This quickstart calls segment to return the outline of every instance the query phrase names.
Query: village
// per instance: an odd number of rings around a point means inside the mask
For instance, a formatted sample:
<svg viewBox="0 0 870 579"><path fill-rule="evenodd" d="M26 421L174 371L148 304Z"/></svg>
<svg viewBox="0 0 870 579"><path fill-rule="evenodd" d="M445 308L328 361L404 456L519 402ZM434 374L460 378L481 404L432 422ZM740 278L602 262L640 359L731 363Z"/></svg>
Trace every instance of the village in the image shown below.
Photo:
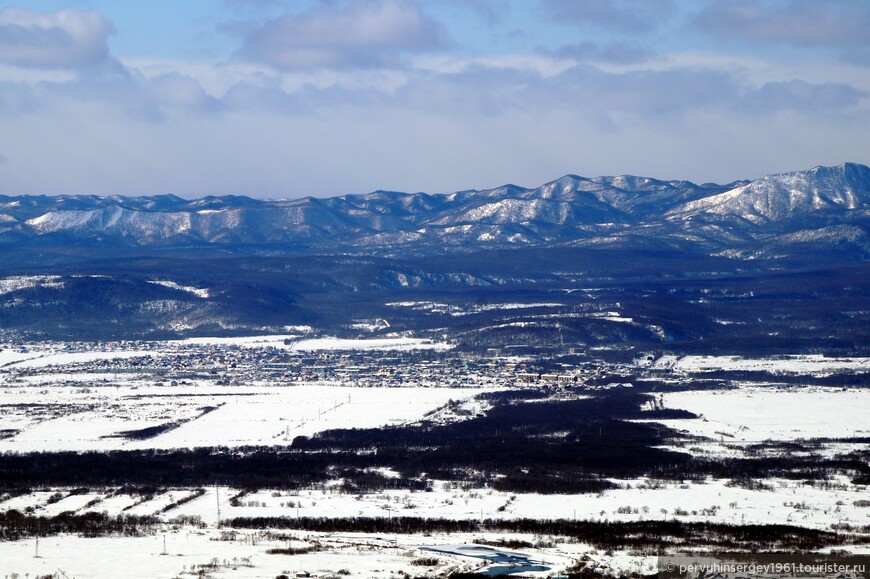
<svg viewBox="0 0 870 579"><path fill-rule="evenodd" d="M414 387L423 385L453 388L471 385L501 387L524 384L578 383L607 372L626 370L630 365L620 364L611 366L575 355L573 350L564 352L574 363L561 362L559 352L547 352L543 355L517 354L491 349L482 353L458 352L448 348L432 348L430 344L392 349L341 349L341 341L336 342L336 349L310 350L298 349L296 341L288 339L265 341L194 341L189 341L93 343L83 342L0 345L0 384L25 384L36 378L71 385L112 383L121 380L176 386L199 381L228 386L269 383L275 385L322 381L337 381L357 387Z"/></svg>

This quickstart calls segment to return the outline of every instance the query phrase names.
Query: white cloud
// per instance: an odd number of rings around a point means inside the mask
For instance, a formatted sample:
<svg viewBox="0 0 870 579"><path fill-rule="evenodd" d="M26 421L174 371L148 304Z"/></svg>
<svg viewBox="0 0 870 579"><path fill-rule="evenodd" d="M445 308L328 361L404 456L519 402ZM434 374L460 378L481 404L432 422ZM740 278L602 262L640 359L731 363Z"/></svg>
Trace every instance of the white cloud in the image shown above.
<svg viewBox="0 0 870 579"><path fill-rule="evenodd" d="M673 0L543 0L545 7L553 17L564 23L570 23L582 26L592 26L634 33L650 31L675 14L676 8Z"/></svg>
<svg viewBox="0 0 870 579"><path fill-rule="evenodd" d="M321 7L297 14L288 14L265 24L248 35L239 54L249 61L266 64L281 69L352 68L395 67L404 55L438 49L444 45L444 33L437 23L423 14L416 5L396 0L378 1L361 1L338 7Z"/></svg>
<svg viewBox="0 0 870 579"><path fill-rule="evenodd" d="M705 31L720 38L745 42L782 44L802 46L870 46L870 4L864 0L788 0L784 2L732 0L722 0L711 4L699 13L695 20L696 25Z"/></svg>
<svg viewBox="0 0 870 579"><path fill-rule="evenodd" d="M63 10L52 14L17 8L7 8L0 11L0 63L26 67L53 68L76 68L99 65L107 61L109 57L107 38L113 31L112 25L96 11Z"/></svg>
<svg viewBox="0 0 870 579"><path fill-rule="evenodd" d="M168 112L163 123L145 122L103 102L56 100L39 115L22 115L6 121L0 137L0 150L13 160L2 169L5 193L178 194L185 196L231 193L273 197L319 196L366 192L377 189L438 192L499 185L508 182L534 186L569 172L589 175L631 173L663 178L684 178L699 181L726 181L853 159L863 148L868 121L838 122L810 117L797 122L789 115L738 115L722 108L687 110L679 122L653 122L645 116L615 111L617 127L603 128L595 109L568 106L512 109L509 115L483 115L473 106L427 110L382 104L363 107L332 107L329 114L287 114L264 110L229 110L217 115L191 115L184 108Z"/></svg>
<svg viewBox="0 0 870 579"><path fill-rule="evenodd" d="M245 194L264 196L330 195L378 189L441 191L498 185L510 181L532 186L569 172L584 174L638 173L656 177L721 181L853 159L867 148L861 139L870 129L870 76L829 56L794 59L761 54L714 52L653 52L634 40L618 41L616 37L561 36L545 49L514 44L480 51L471 44L445 46L445 31L422 10L444 17L453 12L481 23L459 0L439 0L441 13L422 0L339 0L307 3L317 7L246 28L237 57L226 60L112 59L105 44L112 27L96 13L71 12L48 14L9 9L0 12L0 150L13 160L1 167L6 193ZM563 15L572 24L590 23L627 31L619 16L643 0L589 2L585 10ZM281 6L265 0L263 10L274 16ZM571 9L572 2L551 1L551 8ZM517 3L500 18L518 18Z"/></svg>
<svg viewBox="0 0 870 579"><path fill-rule="evenodd" d="M217 100L207 94L196 79L175 71L152 78L147 81L147 90L157 103L162 106L177 107L183 107L201 110L218 110L220 106Z"/></svg>
<svg viewBox="0 0 870 579"><path fill-rule="evenodd" d="M775 82L767 83L755 90L748 93L741 104L742 109L755 114L769 114L781 111L798 111L806 113L821 114L846 110L856 108L868 94L847 84L837 83L811 84L800 80L794 80L787 82Z"/></svg>
<svg viewBox="0 0 870 579"><path fill-rule="evenodd" d="M572 59L578 62L593 62L620 65L633 65L641 63L647 63L660 57L654 50L629 42L612 42L601 44L589 41L562 46L554 51L546 51L558 57Z"/></svg>
<svg viewBox="0 0 870 579"><path fill-rule="evenodd" d="M514 55L506 55L470 57L453 57L449 56L429 57L421 57L414 60L415 68L440 74L455 74L477 69L513 70L534 73L542 77L552 77L562 73L576 65L572 59L535 55L512 54Z"/></svg>

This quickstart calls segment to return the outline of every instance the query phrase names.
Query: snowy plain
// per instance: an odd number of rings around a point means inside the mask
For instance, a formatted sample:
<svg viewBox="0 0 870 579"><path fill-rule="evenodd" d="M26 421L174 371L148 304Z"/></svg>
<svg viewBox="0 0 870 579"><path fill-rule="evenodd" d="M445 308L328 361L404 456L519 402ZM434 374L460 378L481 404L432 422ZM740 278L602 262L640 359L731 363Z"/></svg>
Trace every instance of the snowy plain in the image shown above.
<svg viewBox="0 0 870 579"><path fill-rule="evenodd" d="M573 519L581 521L663 521L796 525L816 530L870 526L868 488L844 478L809 485L800 480L766 479L753 489L710 477L700 480L611 479L617 488L589 495L509 493L487 488L467 488L449 481L433 480L431 492L400 490L359 493L341 492L341 480L305 490L262 489L249 493L231 487L163 488L150 497L128 494L117 488L42 488L20 495L0 495L0 513L15 510L49 517L65 512L156 516L163 522L141 537L57 537L0 542L0 576L64 572L71 577L198 577L269 577L306 572L327 577L345 569L354 577L395 577L405 570L433 578L453 571L481 569L487 562L463 555L454 546L507 538L508 534L380 535L228 530L219 522L233 517L414 517L468 520L495 519ZM342 340L310 337L303 327L284 335L243 338L205 338L150 344L116 344L72 349L59 343L0 348L0 452L162 449L222 446L288 446L296 436L308 436L327 429L408 424L437 415L453 400L469 417L486 410L473 396L506 385L479 375L458 387L445 387L443 379L416 377L395 388L390 372L359 387L354 378L299 380L257 378L219 384L215 376L172 381L135 371L134 363L147 369L168 358L186 369L190 352L201 352L202 369L218 368L228 351L244 362L238 371L247 376L260 352L283 351L317 357L344 352L448 351L449 345L398 336L379 340ZM750 445L765 441L789 442L815 438L846 439L870 436L870 391L856 388L743 386L716 390L666 392L657 397L664 408L689 410L700 418L664 421L668 426L696 437L676 451L741 457ZM867 371L867 359L835 359L807 356L757 360L670 356L647 362L657 370L670 369L677 375L723 369L823 375L838 371ZM655 559L626 551L603 554L588 545L560 538L512 535L535 547L517 550L532 561L548 561L548 570L525 574L545 578L585 555L614 570L652 572ZM139 441L119 436L122 432L169 424L173 427ZM305 555L268 554L268 549L295 545L317 547ZM824 451L830 455L845 451L858 443L830 441ZM412 561L435 557L438 563L417 568ZM851 545L852 552L868 552L867 546Z"/></svg>
<svg viewBox="0 0 870 579"><path fill-rule="evenodd" d="M87 388L42 385L38 390L39 407L33 408L34 388L0 388L0 404L7 407L0 419L0 430L17 430L15 435L0 439L0 452L77 451L152 448L164 449L218 446L289 445L296 436L309 436L320 431L335 428L373 428L415 421L452 400L461 401L481 392L481 388L357 388L332 382L287 385L216 386L212 384L195 384L176 386L95 386ZM178 426L147 440L129 440L117 435L122 432L173 423L182 422ZM204 413L206 407L215 409Z"/></svg>

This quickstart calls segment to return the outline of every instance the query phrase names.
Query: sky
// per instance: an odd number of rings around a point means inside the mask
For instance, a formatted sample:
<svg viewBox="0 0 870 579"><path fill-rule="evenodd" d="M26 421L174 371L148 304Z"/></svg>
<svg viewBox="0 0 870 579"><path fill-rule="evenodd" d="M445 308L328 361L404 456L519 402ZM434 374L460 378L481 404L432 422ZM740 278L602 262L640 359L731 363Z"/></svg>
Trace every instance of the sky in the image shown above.
<svg viewBox="0 0 870 579"><path fill-rule="evenodd" d="M567 174L590 176L625 174L718 183L849 161L870 164L870 7L868 0L182 0L29 0L0 5L0 194L178 195L184 197L232 194L268 198L323 197L379 190L442 192L495 187L507 183L533 187Z"/></svg>

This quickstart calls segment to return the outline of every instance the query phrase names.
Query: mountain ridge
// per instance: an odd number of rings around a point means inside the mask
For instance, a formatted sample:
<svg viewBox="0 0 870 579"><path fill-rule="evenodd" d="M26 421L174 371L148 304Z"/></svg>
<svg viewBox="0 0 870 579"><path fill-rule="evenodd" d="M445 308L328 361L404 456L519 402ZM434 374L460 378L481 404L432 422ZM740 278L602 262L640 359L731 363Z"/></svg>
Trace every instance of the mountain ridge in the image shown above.
<svg viewBox="0 0 870 579"><path fill-rule="evenodd" d="M845 162L837 167L817 166L808 170L783 173L721 185L626 175L590 178L569 174L531 189L510 184L490 189L435 194L383 191L326 198L307 197L293 200L265 200L242 196L212 196L188 200L172 195L137 197L111 196L0 196L0 244L44 244L73 242L94 246L169 247L175 245L216 246L225 250L256 251L257 246L268 245L314 253L359 251L388 255L398 252L449 253L477 249L587 245L629 247L633 244L671 246L704 253L729 252L746 256L763 255L774 238L780 247L812 238L822 245L838 227L847 227L848 236L833 235L839 248L844 242L862 256L870 249L870 167Z"/></svg>
<svg viewBox="0 0 870 579"><path fill-rule="evenodd" d="M852 163L718 185L625 176L588 178L570 174L531 189L514 185L441 194L377 191L362 195L273 201L231 196L188 200L173 196L129 197L0 197L0 337L14 340L23 335L55 339L166 339L192 335L281 334L300 324L337 335L369 335L370 327L442 339L448 334L469 349L515 344L544 349L567 340L586 348L680 349L709 354L829 352L833 355L867 355L870 264L870 168Z"/></svg>

